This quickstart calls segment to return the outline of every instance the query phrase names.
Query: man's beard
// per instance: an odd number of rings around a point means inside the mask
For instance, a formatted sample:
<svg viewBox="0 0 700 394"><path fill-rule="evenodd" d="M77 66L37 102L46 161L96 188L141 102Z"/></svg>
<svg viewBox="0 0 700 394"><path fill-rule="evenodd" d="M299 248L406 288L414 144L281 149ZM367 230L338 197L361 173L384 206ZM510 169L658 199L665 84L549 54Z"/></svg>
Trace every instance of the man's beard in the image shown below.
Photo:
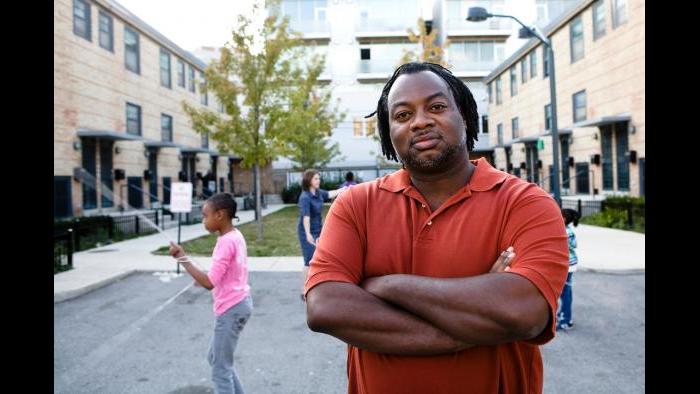
<svg viewBox="0 0 700 394"><path fill-rule="evenodd" d="M453 166L455 162L461 162L466 153L466 138L464 138L457 144L449 145L436 156L432 158L419 158L416 150L410 147L406 158L401 157L402 164L410 171L415 171L425 173L441 173Z"/></svg>

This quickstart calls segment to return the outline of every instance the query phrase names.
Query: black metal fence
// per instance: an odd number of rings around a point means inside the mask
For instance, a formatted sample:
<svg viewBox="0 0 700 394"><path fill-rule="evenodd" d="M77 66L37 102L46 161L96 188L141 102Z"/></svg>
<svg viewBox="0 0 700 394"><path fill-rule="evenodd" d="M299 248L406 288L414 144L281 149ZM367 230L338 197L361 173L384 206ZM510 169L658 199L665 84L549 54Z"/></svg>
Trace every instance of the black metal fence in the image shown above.
<svg viewBox="0 0 700 394"><path fill-rule="evenodd" d="M54 223L54 235L53 239L54 249L54 273L72 268L73 253L95 247L101 244L106 244L156 232L152 224L159 227L164 227L164 217L167 215L174 216L163 208L138 214L129 214L121 216L101 216L79 217L68 220L62 220ZM147 222L144 217L151 222ZM201 212L199 217L201 221Z"/></svg>
<svg viewBox="0 0 700 394"><path fill-rule="evenodd" d="M163 220L163 216L159 209L154 211L143 213L140 215L133 215L109 217L113 236L109 238L113 240L115 233L117 236L122 235L137 235L153 233L157 231L151 224L152 223L159 228ZM144 218L150 220L150 224Z"/></svg>
<svg viewBox="0 0 700 394"><path fill-rule="evenodd" d="M574 209L579 212L579 217L591 216L590 215L601 212L604 206L604 200L588 200L584 201L580 199L576 200L564 199L562 201L562 208Z"/></svg>
<svg viewBox="0 0 700 394"><path fill-rule="evenodd" d="M644 228L645 224L645 204L643 199L612 197L605 200L574 200L566 199L562 201L562 208L570 208L578 211L580 217L582 218L599 213L604 214L594 219L596 223L610 227L624 229L629 229Z"/></svg>

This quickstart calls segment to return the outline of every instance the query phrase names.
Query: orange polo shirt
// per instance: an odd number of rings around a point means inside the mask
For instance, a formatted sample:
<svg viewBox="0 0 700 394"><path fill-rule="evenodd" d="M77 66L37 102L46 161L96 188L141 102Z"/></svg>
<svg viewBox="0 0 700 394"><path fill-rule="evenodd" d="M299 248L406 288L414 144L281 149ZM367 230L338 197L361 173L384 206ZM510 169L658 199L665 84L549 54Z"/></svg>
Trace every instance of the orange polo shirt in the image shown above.
<svg viewBox="0 0 700 394"><path fill-rule="evenodd" d="M401 170L371 182L359 184L340 195L330 209L312 260L305 290L327 281L337 281L358 284L365 278L390 274L410 274L441 278L468 277L487 273L501 252L512 245L516 254L509 272L523 276L534 284L549 304L551 316L556 316L557 300L566 278L568 269L568 245L564 222L556 202L545 192L535 185L493 168L484 158L472 162L476 166L469 183L458 191L433 212L422 195L412 185L407 171ZM459 352L435 356L398 356L379 354L348 345L348 393L386 394L391 393L541 393L543 385L543 365L538 346L554 338L555 322L553 318L551 324L537 338L492 346L479 346Z"/></svg>

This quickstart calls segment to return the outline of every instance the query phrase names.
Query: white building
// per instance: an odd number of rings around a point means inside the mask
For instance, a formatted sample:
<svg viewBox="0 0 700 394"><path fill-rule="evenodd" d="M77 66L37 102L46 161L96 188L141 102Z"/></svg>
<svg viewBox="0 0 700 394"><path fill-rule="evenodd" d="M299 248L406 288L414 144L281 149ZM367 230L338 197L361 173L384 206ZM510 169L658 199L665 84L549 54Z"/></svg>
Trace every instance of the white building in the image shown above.
<svg viewBox="0 0 700 394"><path fill-rule="evenodd" d="M506 18L494 18L478 23L465 21L469 7L483 7L493 13L511 14L528 25L535 24L542 27L575 2L571 0L485 0L479 1L457 0L282 0L282 12L289 16L292 29L301 32L305 41L316 44L316 50L327 55L324 79L330 82L334 99L339 98L347 117L333 131L331 141L340 143L341 157L329 164L328 169L338 169L337 177L347 170L353 170L361 180L370 180L384 173L376 168L381 167L381 148L372 136L376 131L376 120L363 118L374 111L383 86L398 65L404 50L420 50L408 38L407 29L417 30L418 17L432 21L432 26L440 31L440 40L448 39L447 60L452 66L451 71L466 82L475 97L481 119L481 132L472 156L484 156L491 160L493 150L488 139L488 95L482 79L526 41L517 38L518 24ZM288 172L293 163L286 159L279 159L273 163L276 173ZM288 181L296 181L298 174L287 175Z"/></svg>

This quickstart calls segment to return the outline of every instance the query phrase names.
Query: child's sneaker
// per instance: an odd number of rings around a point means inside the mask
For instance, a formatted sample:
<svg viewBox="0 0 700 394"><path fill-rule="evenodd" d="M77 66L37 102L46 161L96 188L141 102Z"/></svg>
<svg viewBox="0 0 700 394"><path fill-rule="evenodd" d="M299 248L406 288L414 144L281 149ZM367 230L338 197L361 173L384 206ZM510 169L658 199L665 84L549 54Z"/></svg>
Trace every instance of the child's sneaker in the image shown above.
<svg viewBox="0 0 700 394"><path fill-rule="evenodd" d="M558 324L556 328L557 331L562 330L567 331L573 328L573 323L561 323L563 324Z"/></svg>

